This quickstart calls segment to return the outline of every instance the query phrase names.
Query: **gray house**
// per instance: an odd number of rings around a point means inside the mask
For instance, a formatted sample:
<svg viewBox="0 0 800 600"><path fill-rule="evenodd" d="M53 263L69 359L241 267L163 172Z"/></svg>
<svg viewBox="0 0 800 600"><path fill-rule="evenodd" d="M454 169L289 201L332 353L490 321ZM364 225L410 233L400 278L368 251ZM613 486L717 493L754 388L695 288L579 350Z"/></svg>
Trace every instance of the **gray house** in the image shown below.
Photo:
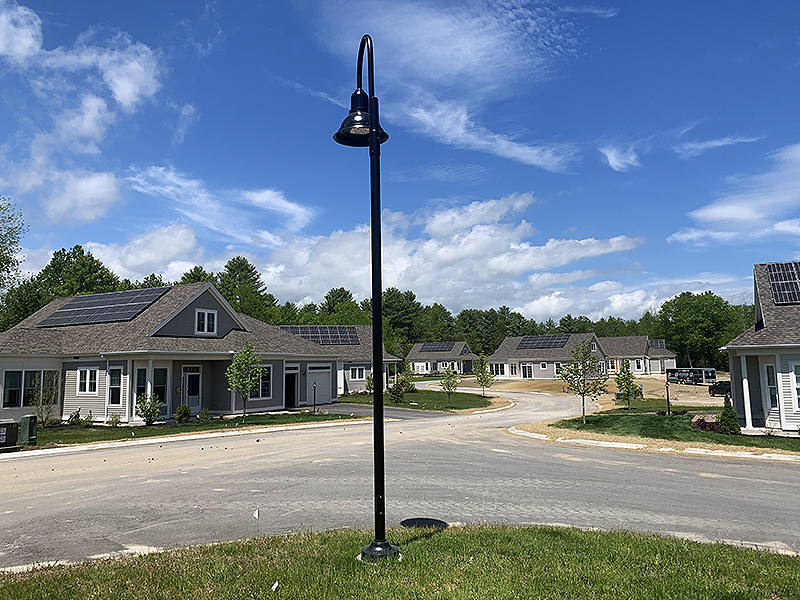
<svg viewBox="0 0 800 600"><path fill-rule="evenodd" d="M536 335L528 336L510 336L505 338L496 352L488 358L491 373L502 379L557 379L562 364L572 361L574 346L589 341L590 351L600 359L605 370L607 357L597 337L592 333L574 333L570 334Z"/></svg>
<svg viewBox="0 0 800 600"><path fill-rule="evenodd" d="M739 424L747 430L778 431L797 434L800 426L800 262L754 264L754 287L755 325L721 348L728 353L731 377L731 393Z"/></svg>
<svg viewBox="0 0 800 600"><path fill-rule="evenodd" d="M474 362L478 357L470 349L465 340L457 342L427 342L414 344L406 358L415 374L427 374L444 371L449 367L458 374L472 373Z"/></svg>
<svg viewBox="0 0 800 600"><path fill-rule="evenodd" d="M340 396L365 390L367 376L372 375L372 325L304 325L302 326L281 326L282 330L307 340L324 346L327 353L336 355L338 359L337 378L337 391ZM384 376L384 386L388 386L389 376L396 373L401 359L388 353L383 346Z"/></svg>
<svg viewBox="0 0 800 600"><path fill-rule="evenodd" d="M674 353L666 348L664 339L651 339L647 336L620 336L598 338L606 357L606 372L610 375L616 374L619 370L623 361L627 361L633 374L637 375L650 374L665 374L667 368L671 369L676 367L676 357Z"/></svg>
<svg viewBox="0 0 800 600"><path fill-rule="evenodd" d="M310 404L315 382L318 403L332 402L336 397L337 356L324 347L233 310L212 284L200 283L57 299L6 332L0 333L0 419L17 419L30 412L40 398L54 393L63 419L78 408L85 416L90 410L97 420L105 423L112 414L118 414L123 422L139 422L135 412L136 399L143 394L156 394L162 401L162 415L171 416L179 405L186 403L194 414L206 407L211 413L228 414L242 410L242 399L228 390L225 372L235 354L249 340L266 367L259 390L248 399L248 410L266 410Z"/></svg>

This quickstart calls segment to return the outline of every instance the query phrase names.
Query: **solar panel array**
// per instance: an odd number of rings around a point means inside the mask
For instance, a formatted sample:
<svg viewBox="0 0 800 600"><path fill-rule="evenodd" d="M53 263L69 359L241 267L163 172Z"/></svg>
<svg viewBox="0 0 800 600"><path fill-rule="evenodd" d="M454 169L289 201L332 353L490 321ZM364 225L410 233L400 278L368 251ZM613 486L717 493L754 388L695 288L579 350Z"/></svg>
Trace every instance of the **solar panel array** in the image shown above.
<svg viewBox="0 0 800 600"><path fill-rule="evenodd" d="M800 262L792 261L794 262L768 263L766 266L769 277L774 304L795 304L800 303Z"/></svg>
<svg viewBox="0 0 800 600"><path fill-rule="evenodd" d="M565 346L570 336L569 334L555 334L553 335L545 335L523 336L519 342L517 348L519 350L541 349L562 348Z"/></svg>
<svg viewBox="0 0 800 600"><path fill-rule="evenodd" d="M649 346L654 349L665 349L665 340L663 339L650 339L649 342Z"/></svg>
<svg viewBox="0 0 800 600"><path fill-rule="evenodd" d="M281 329L307 340L322 345L360 345L356 327L351 325L347 326L333 325L303 325L299 326L281 326Z"/></svg>
<svg viewBox="0 0 800 600"><path fill-rule="evenodd" d="M167 292L169 287L152 288L96 294L76 297L70 300L63 306L39 323L36 327L54 327L128 321L132 320Z"/></svg>
<svg viewBox="0 0 800 600"><path fill-rule="evenodd" d="M451 352L456 342L427 342L422 344L419 352Z"/></svg>

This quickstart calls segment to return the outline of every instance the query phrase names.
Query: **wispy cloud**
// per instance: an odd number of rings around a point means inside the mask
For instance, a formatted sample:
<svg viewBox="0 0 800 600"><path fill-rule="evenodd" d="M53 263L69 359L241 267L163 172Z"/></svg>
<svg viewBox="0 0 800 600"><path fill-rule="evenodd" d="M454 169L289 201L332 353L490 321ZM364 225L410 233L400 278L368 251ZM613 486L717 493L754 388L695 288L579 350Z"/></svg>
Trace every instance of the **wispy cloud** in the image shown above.
<svg viewBox="0 0 800 600"><path fill-rule="evenodd" d="M611 145L607 145L599 148L606 160L609 166L614 170L620 172L626 172L632 168L641 166L639 158L633 146L626 148L622 148Z"/></svg>
<svg viewBox="0 0 800 600"><path fill-rule="evenodd" d="M199 122L200 116L198 108L194 105L190 103L185 103L181 106L170 104L178 112L178 120L176 129L171 142L175 145L182 144L188 131Z"/></svg>
<svg viewBox="0 0 800 600"><path fill-rule="evenodd" d="M709 150L733 145L741 143L750 143L759 141L762 137L745 137L727 136L722 138L698 142L688 142L673 146L673 149L681 159L686 159L698 156Z"/></svg>
<svg viewBox="0 0 800 600"><path fill-rule="evenodd" d="M576 55L580 44L577 27L558 10L546 4L531 7L512 0L443 5L407 0L346 0L338 3L316 2L318 35L321 43L348 63L352 61L356 42L366 30L372 31L376 41L376 55L381 57L383 115L386 120L409 125L417 131L447 145L483 152L552 171L564 171L566 163L577 156L572 145L522 140L511 135L493 131L480 123L479 116L487 105L521 91L551 76L561 59Z"/></svg>
<svg viewBox="0 0 800 600"><path fill-rule="evenodd" d="M423 166L418 169L400 172L396 171L389 174L388 179L397 182L401 182L425 180L429 180L446 183L478 181L483 179L487 171L485 167L479 165L469 164L452 164L450 165L441 165Z"/></svg>
<svg viewBox="0 0 800 600"><path fill-rule="evenodd" d="M587 14L601 18L613 18L619 14L619 9L615 7L608 7L610 8L585 5L581 5L577 6L573 5L574 6L565 6L560 8L560 12L579 14Z"/></svg>
<svg viewBox="0 0 800 600"><path fill-rule="evenodd" d="M687 213L691 219L703 225L700 229L686 228L670 236L669 241L706 245L712 242L729 241L742 241L762 238L777 233L791 233L793 223L800 211L800 144L780 149L771 155L775 165L769 171L732 179L731 190L709 204Z"/></svg>

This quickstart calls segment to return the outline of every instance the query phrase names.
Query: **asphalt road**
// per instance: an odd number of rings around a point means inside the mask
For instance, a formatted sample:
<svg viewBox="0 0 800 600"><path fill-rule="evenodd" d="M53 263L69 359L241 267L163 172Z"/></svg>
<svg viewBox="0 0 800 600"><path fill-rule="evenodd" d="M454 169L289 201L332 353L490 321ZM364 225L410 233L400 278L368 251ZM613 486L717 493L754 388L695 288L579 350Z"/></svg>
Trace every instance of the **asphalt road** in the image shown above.
<svg viewBox="0 0 800 600"><path fill-rule="evenodd" d="M0 568L59 560L72 561L110 554L143 551L277 533L338 528L371 528L373 524L372 424L338 424L332 427L173 442L45 455L26 453L0 456ZM794 510L800 495L800 469L795 465L744 459L674 455L560 445L512 435L505 430L515 424L580 413L577 399L524 393L503 393L519 403L512 410L474 415L431 415L393 411L405 419L386 423L387 524L391 527L408 518L433 518L452 523L553 524L664 533L701 540L723 540L800 552L800 519ZM252 517L258 506L260 519Z"/></svg>

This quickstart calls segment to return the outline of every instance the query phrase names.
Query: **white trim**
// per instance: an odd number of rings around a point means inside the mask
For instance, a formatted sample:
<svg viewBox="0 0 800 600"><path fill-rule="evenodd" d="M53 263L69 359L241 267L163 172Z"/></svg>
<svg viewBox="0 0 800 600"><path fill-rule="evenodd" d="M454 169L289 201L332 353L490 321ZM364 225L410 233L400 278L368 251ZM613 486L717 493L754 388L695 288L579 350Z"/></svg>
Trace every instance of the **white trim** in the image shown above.
<svg viewBox="0 0 800 600"><path fill-rule="evenodd" d="M740 359L742 374L742 384L745 418L745 425L746 429L752 429L753 426L752 421L752 414L750 402L749 381L747 376L746 355L741 355Z"/></svg>
<svg viewBox="0 0 800 600"><path fill-rule="evenodd" d="M540 369L541 370L547 370L547 362L543 361L539 363Z"/></svg>
<svg viewBox="0 0 800 600"><path fill-rule="evenodd" d="M200 336L213 337L217 337L219 329L218 324L218 311L215 309L199 308L195 308L194 323L194 334ZM201 313L203 316L203 330L201 331L198 326L198 318ZM213 331L209 331L209 315L213 315Z"/></svg>
<svg viewBox="0 0 800 600"><path fill-rule="evenodd" d="M109 407L122 408L123 404L122 390L123 388L123 375L124 371L123 367L118 365L112 366L108 365L106 372L106 419L107 421ZM110 400L111 400L111 370L119 370L120 374L120 379L119 388L120 392L118 404L111 404Z"/></svg>
<svg viewBox="0 0 800 600"><path fill-rule="evenodd" d="M99 394L98 386L99 380L99 367L95 366L86 366L76 368L76 396L98 396ZM81 372L86 370L86 390L81 392ZM89 374L90 370L95 372L94 383L94 391L90 391L90 379Z"/></svg>

